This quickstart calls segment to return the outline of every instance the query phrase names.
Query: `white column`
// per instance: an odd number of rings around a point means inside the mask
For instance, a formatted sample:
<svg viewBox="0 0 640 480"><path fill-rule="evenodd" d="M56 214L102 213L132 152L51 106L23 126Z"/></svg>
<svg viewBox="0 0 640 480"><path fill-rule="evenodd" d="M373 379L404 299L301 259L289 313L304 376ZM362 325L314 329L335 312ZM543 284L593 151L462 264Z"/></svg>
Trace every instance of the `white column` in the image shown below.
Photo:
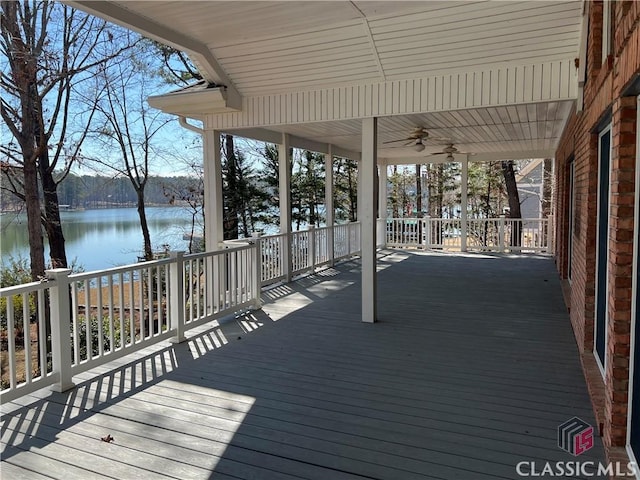
<svg viewBox="0 0 640 480"><path fill-rule="evenodd" d="M291 178L290 165L291 161L289 151L290 151L289 138L289 134L282 134L282 141L278 146L279 172L279 196L280 218L280 233L288 235L283 243L284 247L283 260L284 271L286 275L285 282L291 281L291 269L292 265L291 256L291 208L290 185Z"/></svg>
<svg viewBox="0 0 640 480"><path fill-rule="evenodd" d="M203 165L204 181L204 193L205 225L204 230L206 251L211 251L218 250L223 240L224 229L223 228L223 205L222 182L222 166L220 136L220 132L213 130L206 130L203 135L204 159Z"/></svg>
<svg viewBox="0 0 640 480"><path fill-rule="evenodd" d="M171 287L169 291L170 306L169 317L171 329L175 332L175 336L171 340L172 343L180 343L185 341L184 330L184 307L185 303L184 298L184 271L183 256L184 252L180 251L174 251L169 253L172 260L169 266L170 283ZM206 276L208 290L207 294L209 304L212 298L211 289L212 281Z"/></svg>
<svg viewBox="0 0 640 480"><path fill-rule="evenodd" d="M468 217L467 213L468 209L468 155L466 155L462 163L461 182L461 251L463 252L467 251L467 223Z"/></svg>
<svg viewBox="0 0 640 480"><path fill-rule="evenodd" d="M60 268L45 271L47 278L55 282L50 289L51 344L52 364L53 373L58 376L57 382L52 385L51 390L59 392L63 392L74 387L71 365L72 358L71 345L69 334L72 320L70 315L71 309L69 295L69 276L71 269ZM13 334L10 329L9 334Z"/></svg>
<svg viewBox="0 0 640 480"><path fill-rule="evenodd" d="M377 118L364 118L362 122L362 154L358 172L359 176L358 190L360 199L358 203L359 215L358 219L361 225L362 307L362 322L376 322L377 313L376 237L376 179L377 157Z"/></svg>
<svg viewBox="0 0 640 480"><path fill-rule="evenodd" d="M326 224L329 228L327 232L327 250L329 258L329 265L333 267L335 258L334 249L334 233L333 229L335 218L333 195L333 185L334 181L333 176L333 160L332 145L329 144L327 153L324 158L325 164L325 198Z"/></svg>

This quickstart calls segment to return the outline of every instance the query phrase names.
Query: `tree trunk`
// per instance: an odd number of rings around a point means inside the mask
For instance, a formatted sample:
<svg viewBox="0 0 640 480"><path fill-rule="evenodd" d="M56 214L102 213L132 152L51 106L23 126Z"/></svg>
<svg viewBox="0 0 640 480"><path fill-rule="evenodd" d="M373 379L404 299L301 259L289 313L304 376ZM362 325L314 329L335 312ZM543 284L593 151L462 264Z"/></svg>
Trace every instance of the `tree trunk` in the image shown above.
<svg viewBox="0 0 640 480"><path fill-rule="evenodd" d="M400 217L399 210L399 197L397 177L398 171L397 165L393 165L393 174L394 178L393 189L392 203L393 217L398 218Z"/></svg>
<svg viewBox="0 0 640 480"><path fill-rule="evenodd" d="M509 218L516 219L521 219L521 212L518 188L515 176L514 163L512 160L501 162L502 172L504 177L510 211ZM512 246L521 246L522 232L522 224L519 222L513 222L512 229Z"/></svg>
<svg viewBox="0 0 640 480"><path fill-rule="evenodd" d="M137 197L137 211L139 216L141 229L143 236L143 242L144 258L148 261L153 260L153 254L150 235L146 215L144 197L144 185L142 188L136 189Z"/></svg>
<svg viewBox="0 0 640 480"><path fill-rule="evenodd" d="M347 166L348 178L348 192L350 209L349 214L349 218L350 222L354 222L358 220L357 217L357 193L356 186L353 181L353 168L349 165Z"/></svg>
<svg viewBox="0 0 640 480"><path fill-rule="evenodd" d="M552 174L553 176L552 167L552 160L548 158L543 160L543 173L542 180L543 186L541 210L542 217L544 218L548 217L551 213L552 197Z"/></svg>
<svg viewBox="0 0 640 480"><path fill-rule="evenodd" d="M48 153L46 150L40 155L39 164L40 176L43 190L44 208L43 222L48 238L52 268L66 268L68 264L66 254L65 243L60 216L59 203L57 189L57 185L49 168Z"/></svg>
<svg viewBox="0 0 640 480"><path fill-rule="evenodd" d="M31 277L35 281L44 274L45 267L44 256L44 244L42 231L40 201L38 185L37 156L35 137L37 125L35 114L38 96L37 85L37 60L31 53L21 37L18 16L18 9L22 6L17 2L2 2L2 29L8 31L12 37L10 46L15 56L23 60L15 63L16 70L12 73L20 98L20 112L22 120L22 127L16 137L19 142L23 161L24 193L27 215L27 226L29 238L31 270ZM3 104L2 109L3 119L7 120L8 116Z"/></svg>
<svg viewBox="0 0 640 480"><path fill-rule="evenodd" d="M24 175L24 188L27 217L27 223L30 253L30 258L31 274L32 280L36 281L45 275L44 248L44 243L42 230L40 204L39 198L37 172L35 162L27 161L24 165L23 171Z"/></svg>
<svg viewBox="0 0 640 480"><path fill-rule="evenodd" d="M226 204L223 209L224 239L227 240L238 238L239 234L238 208L236 200L237 186L237 173L235 155L234 140L232 135L225 135L225 151L227 162L227 193Z"/></svg>
<svg viewBox="0 0 640 480"><path fill-rule="evenodd" d="M415 171L416 179L416 214L418 218L422 218L423 214L422 195L422 188L421 169L421 165L416 163L416 173Z"/></svg>

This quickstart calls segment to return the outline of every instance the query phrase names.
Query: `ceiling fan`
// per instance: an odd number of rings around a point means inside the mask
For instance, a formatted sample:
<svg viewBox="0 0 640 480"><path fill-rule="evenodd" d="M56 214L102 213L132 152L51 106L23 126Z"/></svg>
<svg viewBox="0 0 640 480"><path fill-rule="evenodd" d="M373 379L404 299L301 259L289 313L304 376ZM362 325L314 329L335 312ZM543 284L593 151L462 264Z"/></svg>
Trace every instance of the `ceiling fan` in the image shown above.
<svg viewBox="0 0 640 480"><path fill-rule="evenodd" d="M402 139L383 142L383 145L403 142L403 145L400 145L401 147L412 146L416 152L422 152L425 148L424 141L429 138L433 140L440 141L450 141L450 138L436 137L431 137L429 133L425 127L418 126L413 129L410 133L408 137Z"/></svg>
<svg viewBox="0 0 640 480"><path fill-rule="evenodd" d="M466 152L461 151L456 148L453 143L449 143L448 145L439 152L434 152L427 154L427 156L442 155L447 155L446 160L451 162L455 161L454 154L462 154L475 155L474 153Z"/></svg>

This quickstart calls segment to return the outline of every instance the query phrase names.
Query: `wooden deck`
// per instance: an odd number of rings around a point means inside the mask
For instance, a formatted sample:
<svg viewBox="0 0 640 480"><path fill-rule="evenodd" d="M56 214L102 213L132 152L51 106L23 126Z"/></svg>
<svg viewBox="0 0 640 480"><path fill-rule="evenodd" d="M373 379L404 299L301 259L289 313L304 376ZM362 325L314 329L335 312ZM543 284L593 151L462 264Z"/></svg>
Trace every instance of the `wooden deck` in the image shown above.
<svg viewBox="0 0 640 480"><path fill-rule="evenodd" d="M514 467L520 461L576 461L556 446L556 427L575 415L592 424L593 416L557 275L550 257L532 256L472 255L398 252L380 256L378 324L364 324L359 321L359 263L350 262L264 293L265 309L239 319L201 329L186 344L164 344L150 351L86 374L74 390L62 394L45 391L2 406L2 479L78 478L146 479L151 478L206 479L475 479L518 478ZM604 456L599 438L593 449L577 458L581 461L600 461ZM115 439L109 443L100 439L109 435Z"/></svg>

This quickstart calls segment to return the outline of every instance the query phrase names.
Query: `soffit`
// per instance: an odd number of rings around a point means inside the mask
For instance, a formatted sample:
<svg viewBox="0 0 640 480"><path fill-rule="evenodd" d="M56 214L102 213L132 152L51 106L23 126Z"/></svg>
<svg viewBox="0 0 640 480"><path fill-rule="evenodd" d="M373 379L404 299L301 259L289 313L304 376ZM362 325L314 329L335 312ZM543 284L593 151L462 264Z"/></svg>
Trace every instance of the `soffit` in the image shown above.
<svg viewBox="0 0 640 480"><path fill-rule="evenodd" d="M461 78L480 80L483 71L505 71L512 89L531 91L525 77L522 90L516 84L523 65L532 65L543 70L554 61L571 66L579 51L582 1L497 1L325 2L289 1L285 2L155 1L122 1L92 2L80 0L66 2L191 52L207 76L230 86L233 100L236 91L243 99L243 105L266 105L285 95L324 89L329 93L362 89L378 82L409 84L459 73ZM553 96L531 95L534 100L511 102L499 74L490 80L490 91L505 89L505 100L480 108L460 108L420 109L422 113L380 114L380 155L389 158L411 158L419 155L406 148L390 148L382 142L406 137L415 126L427 127L433 137L448 137L460 149L488 156L508 152L549 152L555 148L572 104L573 93ZM266 112L264 125L257 125L260 111L251 118L254 127L268 128L272 132L284 132L324 143L331 143L355 152L361 151L360 120L336 118L332 121L283 121L268 125ZM571 83L569 70L565 68L559 78L549 77L550 92L563 90ZM318 105L297 103L297 118L309 117L307 108L317 110ZM444 144L429 139L424 153L439 149ZM233 118L244 119L245 108ZM225 125L221 130L232 131L234 125ZM402 110L393 103L390 112ZM395 97L386 97L385 102L396 102ZM516 72L516 77L509 79L510 72Z"/></svg>

